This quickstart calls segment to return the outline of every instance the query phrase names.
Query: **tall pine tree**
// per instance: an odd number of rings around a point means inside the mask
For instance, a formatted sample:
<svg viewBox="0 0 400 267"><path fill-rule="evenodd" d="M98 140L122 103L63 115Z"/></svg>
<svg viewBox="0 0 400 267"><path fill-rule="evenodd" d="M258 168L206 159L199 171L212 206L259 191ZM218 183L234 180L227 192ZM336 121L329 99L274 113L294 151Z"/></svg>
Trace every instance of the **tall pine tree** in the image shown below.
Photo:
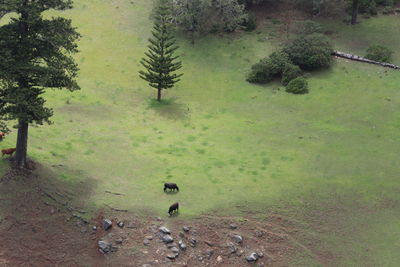
<svg viewBox="0 0 400 267"><path fill-rule="evenodd" d="M0 120L17 120L18 132L16 150L16 162L19 167L26 167L28 136L28 128L30 124L42 125L44 123L50 123L50 118L53 114L52 110L44 105L46 101L42 96L46 88L67 89L71 91L78 90L79 86L75 80L78 70L77 65L71 55L77 52L76 42L80 36L72 26L69 19L58 17L47 19L43 18L42 13L48 10L64 10L72 8L72 0L3 0L0 6L0 14L14 13L18 14L0 28Z"/></svg>
<svg viewBox="0 0 400 267"><path fill-rule="evenodd" d="M152 33L152 36L149 40L150 44L148 47L149 51L144 54L148 57L142 59L141 63L147 70L139 72L141 78L148 82L150 86L157 89L157 100L161 101L161 92L166 89L171 88L178 82L183 74L176 74L175 71L179 70L182 66L181 62L177 60L179 56L174 56L174 52L179 48L175 44L175 39L172 34L168 20L170 15L170 11L165 0L161 0L155 15L155 21Z"/></svg>

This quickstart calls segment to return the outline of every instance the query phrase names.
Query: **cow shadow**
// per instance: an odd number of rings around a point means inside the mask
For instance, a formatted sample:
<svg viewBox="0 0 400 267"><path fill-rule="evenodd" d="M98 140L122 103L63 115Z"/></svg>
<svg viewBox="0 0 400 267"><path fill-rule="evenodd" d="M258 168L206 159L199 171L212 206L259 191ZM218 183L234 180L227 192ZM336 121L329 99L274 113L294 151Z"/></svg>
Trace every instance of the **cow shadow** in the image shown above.
<svg viewBox="0 0 400 267"><path fill-rule="evenodd" d="M164 191L165 194L170 195L174 195L180 192L178 191L174 191L170 190L172 191Z"/></svg>

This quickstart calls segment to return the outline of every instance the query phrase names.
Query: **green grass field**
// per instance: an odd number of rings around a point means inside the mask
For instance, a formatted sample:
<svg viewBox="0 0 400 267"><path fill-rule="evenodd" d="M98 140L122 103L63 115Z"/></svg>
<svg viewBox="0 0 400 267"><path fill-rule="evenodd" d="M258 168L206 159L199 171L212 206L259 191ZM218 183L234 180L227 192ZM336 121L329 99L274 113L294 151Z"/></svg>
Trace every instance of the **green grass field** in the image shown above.
<svg viewBox="0 0 400 267"><path fill-rule="evenodd" d="M277 49L278 41L261 41L271 31L267 27L254 32L201 38L193 45L183 37L179 37L180 53L184 65L182 82L162 96L167 100L160 105L152 101L157 93L138 77L139 62L145 52L152 25L150 17L151 1L113 1L87 0L76 2L74 9L66 13L83 36L77 61L81 69L79 82L83 90L73 93L51 91L47 93L47 105L54 108L53 125L29 129L29 156L52 170L61 181L90 185L85 204L85 208L93 212L107 205L165 217L169 205L176 201L181 203L180 217L187 218L209 212L241 216L247 209L263 218L274 212L298 221L306 234L318 241L315 246L332 250L340 266L398 266L400 259L400 182L399 178L400 142L400 72L338 59L331 69L309 75L310 93L302 96L287 94L278 82L262 87L245 82L245 75L252 63ZM337 49L363 55L369 44L382 43L395 51L394 63L400 64L400 19L395 16L384 16L364 21L353 28L338 22L325 21L324 25L335 33L331 36ZM180 194L164 194L161 189L166 181L177 182L181 189ZM316 264L307 254L293 257L293 266L312 266ZM0 146L14 147L16 135L14 131ZM120 192L125 196L106 195L105 191ZM4 170L6 165L2 160L1 166Z"/></svg>

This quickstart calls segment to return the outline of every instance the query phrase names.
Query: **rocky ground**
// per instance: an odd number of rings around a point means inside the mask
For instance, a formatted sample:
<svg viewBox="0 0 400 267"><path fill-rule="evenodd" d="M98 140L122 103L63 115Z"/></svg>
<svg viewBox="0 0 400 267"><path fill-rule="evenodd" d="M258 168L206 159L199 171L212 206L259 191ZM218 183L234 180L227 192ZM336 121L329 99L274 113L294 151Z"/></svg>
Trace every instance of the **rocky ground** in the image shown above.
<svg viewBox="0 0 400 267"><path fill-rule="evenodd" d="M85 211L71 205L72 199L84 194L77 189L69 189L65 186L52 184L43 172L19 172L11 171L0 180L0 232L1 236L0 249L0 266L249 266L285 266L289 255L307 249L293 238L298 230L280 215L272 215L265 221L252 218L251 213L243 219L210 215L206 214L190 220L181 220L178 216L161 218L152 216L138 217L125 211L118 211L107 209L98 212L97 217L90 220L83 219Z"/></svg>

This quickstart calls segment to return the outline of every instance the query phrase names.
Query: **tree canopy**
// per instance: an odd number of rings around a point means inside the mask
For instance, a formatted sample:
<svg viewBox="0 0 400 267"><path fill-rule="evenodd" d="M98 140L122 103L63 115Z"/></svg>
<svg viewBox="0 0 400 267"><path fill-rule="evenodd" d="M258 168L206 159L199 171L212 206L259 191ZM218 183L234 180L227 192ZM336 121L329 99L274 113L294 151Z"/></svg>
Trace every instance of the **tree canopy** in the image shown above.
<svg viewBox="0 0 400 267"><path fill-rule="evenodd" d="M4 0L0 6L0 15L14 12L18 15L0 28L0 85L0 119L5 120L18 120L17 159L18 165L23 166L26 162L26 153L28 125L32 123L39 124L50 123L50 118L54 112L45 106L45 100L42 96L46 88L56 88L61 89L65 88L71 91L79 89L76 79L78 67L71 55L78 51L76 42L80 36L71 24L71 20L60 17L54 17L50 19L43 18L42 13L47 10L64 10L72 8L72 0Z"/></svg>

